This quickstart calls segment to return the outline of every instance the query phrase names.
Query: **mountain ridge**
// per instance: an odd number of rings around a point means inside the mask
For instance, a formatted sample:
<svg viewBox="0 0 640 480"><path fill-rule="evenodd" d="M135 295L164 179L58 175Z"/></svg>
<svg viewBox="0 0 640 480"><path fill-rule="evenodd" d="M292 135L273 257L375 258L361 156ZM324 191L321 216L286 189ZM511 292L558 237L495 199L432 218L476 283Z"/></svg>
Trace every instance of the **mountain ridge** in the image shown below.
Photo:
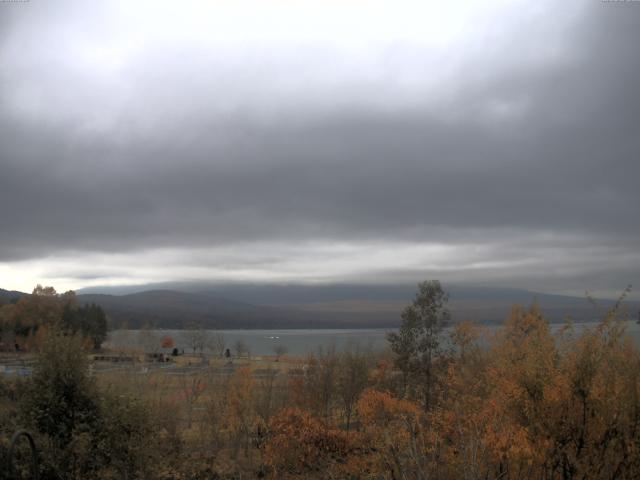
<svg viewBox="0 0 640 480"><path fill-rule="evenodd" d="M113 328L139 328L145 325L160 328L189 328L197 325L206 328L244 329L305 328L392 328L399 326L402 309L411 302L415 293L415 286L403 285L263 285L253 284L201 285L193 284L190 291L156 288L121 295L77 292L78 303L95 303L101 306L109 316ZM535 292L511 288L444 285L450 296L449 306L454 321L469 320L485 324L499 324L505 319L514 304L529 306L536 300L543 314L552 322L560 322L569 317L578 322L595 320L616 303L612 299L599 300L600 310L595 309L585 298ZM633 318L640 307L640 302L629 301L625 303ZM0 290L0 298L19 295L24 293Z"/></svg>

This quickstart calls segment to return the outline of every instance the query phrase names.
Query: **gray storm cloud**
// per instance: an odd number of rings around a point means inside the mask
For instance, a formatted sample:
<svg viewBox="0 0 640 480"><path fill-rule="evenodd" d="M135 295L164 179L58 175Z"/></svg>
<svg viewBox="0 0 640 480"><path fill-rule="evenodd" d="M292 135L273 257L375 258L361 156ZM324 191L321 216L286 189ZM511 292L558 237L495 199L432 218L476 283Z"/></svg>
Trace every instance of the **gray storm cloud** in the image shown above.
<svg viewBox="0 0 640 480"><path fill-rule="evenodd" d="M131 25L117 23L123 13L72 2L56 9L33 1L25 7L0 5L0 237L0 264L41 261L45 272L58 269L58 277L78 280L111 276L125 282L128 273L81 262L92 255L134 256L144 252L180 251L172 266L183 265L185 277L205 278L242 268L250 275L256 265L278 278L296 278L295 262L312 267L322 265L323 245L349 244L336 258L340 264L317 278L360 280L364 278L415 279L427 275L569 289L617 288L640 279L640 228L638 222L640 163L640 60L636 48L640 39L640 4L540 2L535 9L523 4L506 15L479 25L464 39L435 47L410 39L382 38L357 50L318 38L298 44L290 40L271 43L182 40L178 35L141 40ZM381 258L380 265L350 262L359 245L368 252L398 249L398 265ZM142 255L153 270L146 279L172 279L176 268L162 269L162 255ZM443 257L411 256L415 246L435 244L460 247ZM66 258L67 268L46 259ZM474 247L477 255L462 255Z"/></svg>

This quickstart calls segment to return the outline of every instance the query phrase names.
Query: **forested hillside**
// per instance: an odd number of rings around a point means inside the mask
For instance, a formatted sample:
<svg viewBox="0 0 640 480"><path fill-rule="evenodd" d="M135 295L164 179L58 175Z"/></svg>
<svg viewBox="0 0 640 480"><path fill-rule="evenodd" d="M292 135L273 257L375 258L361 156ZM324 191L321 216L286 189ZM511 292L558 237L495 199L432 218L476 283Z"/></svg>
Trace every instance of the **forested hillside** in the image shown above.
<svg viewBox="0 0 640 480"><path fill-rule="evenodd" d="M99 305L111 320L110 328L139 328L143 326L154 326L158 328L183 328L194 325L214 329L325 328L378 328L397 327L400 313L411 297L413 287L399 286L351 285L315 286L293 285L219 285L215 287L196 284L171 284L184 290L155 289L123 294L80 293L74 296L79 305L92 304ZM568 317L577 322L592 321L615 305L615 300L598 300L599 311L585 298L544 294L515 289L480 287L462 287L454 285L447 289L450 293L449 308L455 321L467 320L482 324L501 324L513 304L530 305L534 303L551 323L564 322ZM25 293L0 290L0 303L16 302ZM640 302L628 301L624 307L632 317L640 312Z"/></svg>
<svg viewBox="0 0 640 480"><path fill-rule="evenodd" d="M80 294L78 300L84 303L95 303L103 307L112 320L115 328L123 324L134 329L146 324L164 328L182 328L187 325L199 324L206 328L356 328L397 327L399 316L407 302L411 300L415 286L393 285L330 285L326 286L233 284L212 286L200 284L173 284L167 285L185 290L145 290L124 295ZM592 321L615 304L615 300L598 300L599 311L584 297L552 295L516 289L480 287L462 287L454 285L446 288L450 295L449 307L456 321L468 320L484 324L500 324L509 312L513 304L530 305L535 303L549 321L557 323L569 318L576 322ZM625 307L634 316L640 309L640 302L626 302Z"/></svg>

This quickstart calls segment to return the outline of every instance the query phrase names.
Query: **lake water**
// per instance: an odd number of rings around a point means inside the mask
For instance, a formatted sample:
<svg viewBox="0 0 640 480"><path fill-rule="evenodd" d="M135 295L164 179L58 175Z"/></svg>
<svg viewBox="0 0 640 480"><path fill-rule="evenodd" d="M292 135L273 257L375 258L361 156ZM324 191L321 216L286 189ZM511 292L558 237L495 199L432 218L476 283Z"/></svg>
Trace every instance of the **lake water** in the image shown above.
<svg viewBox="0 0 640 480"><path fill-rule="evenodd" d="M220 334L224 337L225 345L233 351L236 342L241 341L247 346L252 355L273 355L276 347L281 346L286 347L288 355L303 356L316 351L320 348L326 349L334 347L338 350L342 350L350 346L356 346L378 350L385 349L388 345L385 334L393 329L284 329L282 330L225 330L207 331L208 335ZM189 332L181 330L156 330L150 331L128 330L118 330L110 332L104 347L111 348L135 347L147 349L148 345L159 345L162 338L169 335L174 341L176 347L189 353L190 349ZM640 325L634 322L626 322L626 332L640 344ZM597 326L596 322L575 324L576 335L586 328ZM490 325L489 332L494 331L499 327ZM555 324L551 327L556 330L563 325Z"/></svg>
<svg viewBox="0 0 640 480"><path fill-rule="evenodd" d="M241 341L246 345L252 355L274 355L274 349L279 346L285 347L288 355L303 356L316 351L320 348L325 349L335 347L338 351L354 345L378 350L386 347L386 333L390 329L284 329L280 330L224 330L206 331L209 336L221 334L227 347L233 352L236 342ZM190 352L190 332L181 330L154 330L151 334L157 338L149 339L150 332L135 330L117 330L110 333L104 346L108 348L129 347L136 347L141 348L155 341L159 344L163 337L168 336L173 339L176 347L180 350L184 349L186 353Z"/></svg>

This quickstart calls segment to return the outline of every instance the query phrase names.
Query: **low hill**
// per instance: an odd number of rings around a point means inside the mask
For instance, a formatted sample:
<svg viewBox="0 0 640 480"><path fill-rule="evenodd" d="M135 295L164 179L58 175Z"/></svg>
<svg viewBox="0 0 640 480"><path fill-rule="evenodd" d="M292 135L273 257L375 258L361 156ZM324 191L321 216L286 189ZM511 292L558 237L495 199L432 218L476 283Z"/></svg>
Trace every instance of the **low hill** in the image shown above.
<svg viewBox="0 0 640 480"><path fill-rule="evenodd" d="M25 294L21 292L17 291L10 291L2 289L0 289L0 304L5 303L9 303L15 301Z"/></svg>
<svg viewBox="0 0 640 480"><path fill-rule="evenodd" d="M391 327L397 325L397 315L384 310L371 310L350 312L342 309L327 311L309 309L296 305L257 305L220 298L211 294L173 291L169 290L154 290L125 295L83 294L77 296L80 303L95 303L102 306L116 327L123 326L135 329L147 324L160 328L188 328L194 325L201 325L207 328L242 329L307 328L358 328Z"/></svg>
<svg viewBox="0 0 640 480"><path fill-rule="evenodd" d="M92 303L100 305L111 319L112 327L138 328L147 324L159 328L188 328L194 325L200 325L206 328L235 329L328 328L391 328L399 326L401 312L412 300L416 290L414 285L333 285L185 284L180 286L185 290L152 289L121 295L79 292L78 300L81 304ZM517 289L444 285L450 296L449 305L454 321L468 320L486 324L502 323L514 304L527 306L536 301L545 315L551 322L560 322L569 317L578 322L591 321L602 317L605 311L616 303L612 300L600 300L596 309L586 298L538 293ZM25 293L0 289L0 304L14 301ZM623 304L632 319L637 318L640 307L640 302L628 301Z"/></svg>
<svg viewBox="0 0 640 480"><path fill-rule="evenodd" d="M278 308L262 307L196 293L167 290L152 290L126 295L85 294L78 295L78 301L84 303L95 303L102 306L115 325L124 325L135 328L148 324L161 328L187 328L194 324L202 325L211 328L282 328Z"/></svg>
<svg viewBox="0 0 640 480"><path fill-rule="evenodd" d="M374 286L352 285L311 286L289 285L189 285L190 291L166 290L150 290L125 295L81 294L77 297L84 303L92 302L102 306L116 326L124 325L135 328L148 324L161 328L183 328L196 324L211 328L239 329L256 328L359 328L394 327L399 325L401 311L413 298L416 286ZM569 317L578 322L589 321L600 318L605 311L614 305L614 300L601 300L597 309L585 298L544 294L516 289L476 287L444 286L450 294L449 306L455 321L470 320L480 323L495 324L502 322L514 304L529 306L535 301L550 321L560 322ZM625 302L625 307L634 319L640 309L640 302Z"/></svg>

